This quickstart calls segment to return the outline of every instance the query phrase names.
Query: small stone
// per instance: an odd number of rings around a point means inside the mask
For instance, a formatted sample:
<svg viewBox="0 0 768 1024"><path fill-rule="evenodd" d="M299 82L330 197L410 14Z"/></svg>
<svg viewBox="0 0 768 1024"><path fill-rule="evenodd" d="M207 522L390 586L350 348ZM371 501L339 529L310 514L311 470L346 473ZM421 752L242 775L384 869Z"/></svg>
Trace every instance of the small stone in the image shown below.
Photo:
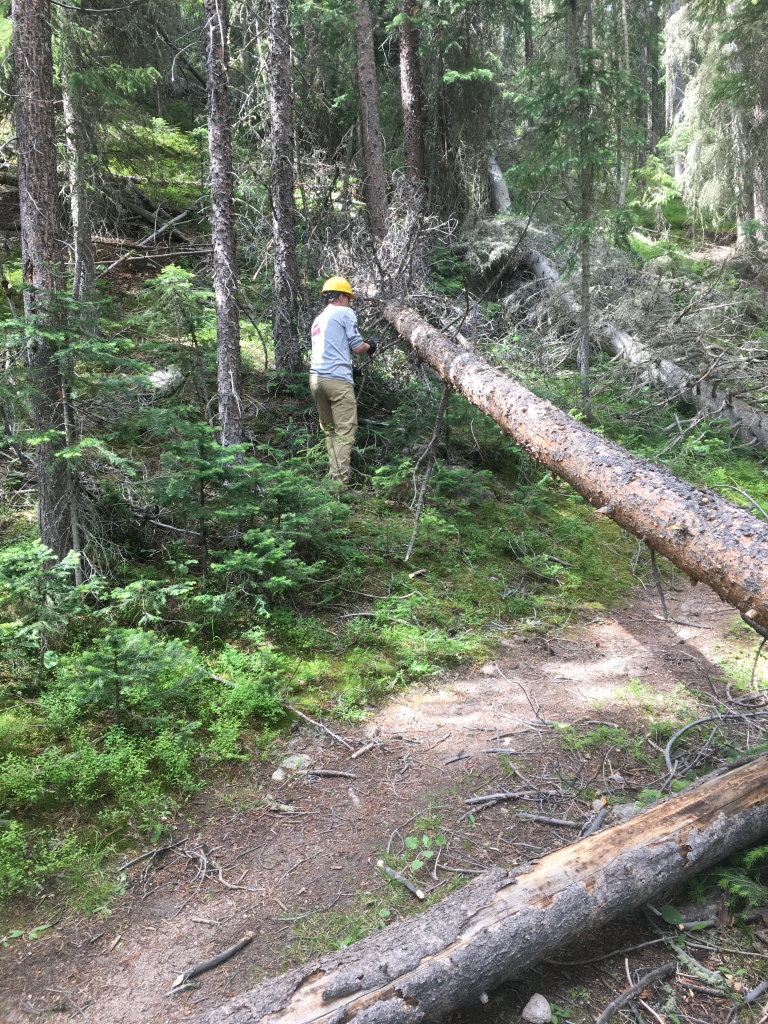
<svg viewBox="0 0 768 1024"><path fill-rule="evenodd" d="M594 799L591 805L593 810L598 812L602 809L605 804L605 799Z"/></svg>
<svg viewBox="0 0 768 1024"><path fill-rule="evenodd" d="M630 802L622 804L614 805L611 810L614 820L621 822L629 820L637 814L641 808L637 806L634 802Z"/></svg>
<svg viewBox="0 0 768 1024"><path fill-rule="evenodd" d="M550 1005L548 1001L543 995L536 993L531 998L523 1009L521 1016L529 1024L549 1024L552 1019L552 1014Z"/></svg>
<svg viewBox="0 0 768 1024"><path fill-rule="evenodd" d="M480 671L484 676L492 676L496 674L496 668L495 664L491 663L487 663L480 667Z"/></svg>
<svg viewBox="0 0 768 1024"><path fill-rule="evenodd" d="M282 767L278 767L273 773L271 777L272 781L278 783L285 781L286 777L286 772Z"/></svg>
<svg viewBox="0 0 768 1024"><path fill-rule="evenodd" d="M312 758L305 754L297 754L285 757L280 763L281 767L294 771L305 770L312 764Z"/></svg>

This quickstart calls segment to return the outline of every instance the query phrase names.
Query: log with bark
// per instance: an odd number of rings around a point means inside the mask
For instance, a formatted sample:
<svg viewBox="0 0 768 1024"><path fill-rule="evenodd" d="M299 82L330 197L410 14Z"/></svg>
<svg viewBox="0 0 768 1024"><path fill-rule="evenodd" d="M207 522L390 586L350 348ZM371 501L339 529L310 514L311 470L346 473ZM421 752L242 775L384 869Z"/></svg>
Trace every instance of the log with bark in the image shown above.
<svg viewBox="0 0 768 1024"><path fill-rule="evenodd" d="M627 914L670 887L768 834L768 758L764 755L741 767L711 776L625 822L545 856L516 875L494 868L419 916L397 923L348 947L267 982L191 1019L198 1024L250 1024L266 1020L276 1024L427 1024L467 1003L485 1002L487 992L597 926Z"/></svg>
<svg viewBox="0 0 768 1024"><path fill-rule="evenodd" d="M703 417L728 420L730 432L744 442L762 448L768 448L768 415L746 402L733 396L729 390L703 378L699 379L674 362L661 358L626 332L609 323L604 329L600 339L603 350L614 356L645 367L649 379L660 381L696 407Z"/></svg>
<svg viewBox="0 0 768 1024"><path fill-rule="evenodd" d="M600 334L600 344L603 350L611 355L645 367L649 379L661 382L696 407L704 418L728 420L730 433L745 443L761 448L768 448L768 414L732 395L729 389L696 377L674 362L660 357L629 334L608 322ZM517 264L533 274L541 290L551 295L553 303L562 313L571 314L579 311L579 300L572 283L561 281L557 271L548 258L534 248L522 249Z"/></svg>
<svg viewBox="0 0 768 1024"><path fill-rule="evenodd" d="M381 303L384 316L423 359L470 402L497 422L531 457L568 482L581 495L620 525L670 560L694 580L704 582L752 622L768 631L768 524L711 490L690 485L662 466L629 454L621 445L596 434L548 402L541 399L473 353L459 347L412 310L393 300Z"/></svg>

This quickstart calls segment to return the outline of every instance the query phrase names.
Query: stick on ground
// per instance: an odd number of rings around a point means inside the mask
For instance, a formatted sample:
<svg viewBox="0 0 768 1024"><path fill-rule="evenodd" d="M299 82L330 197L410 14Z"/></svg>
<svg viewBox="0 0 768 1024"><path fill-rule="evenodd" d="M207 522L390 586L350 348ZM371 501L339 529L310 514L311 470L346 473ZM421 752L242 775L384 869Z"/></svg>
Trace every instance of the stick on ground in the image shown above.
<svg viewBox="0 0 768 1024"><path fill-rule="evenodd" d="M332 738L341 743L350 750L354 750L351 744L336 734L329 728L322 723L314 720L302 712L291 705L285 704L286 708L314 726L321 729L330 735Z"/></svg>
<svg viewBox="0 0 768 1024"><path fill-rule="evenodd" d="M229 948L211 959L195 966L186 971L177 977L170 992L174 992L193 978L217 967L231 958L248 945L254 936L254 932L247 932L239 941Z"/></svg>
<svg viewBox="0 0 768 1024"><path fill-rule="evenodd" d="M674 961L661 966L643 977L633 986L624 991L621 995L611 1002L597 1019L595 1024L607 1024L613 1014L647 988L671 974L675 972L677 965Z"/></svg>

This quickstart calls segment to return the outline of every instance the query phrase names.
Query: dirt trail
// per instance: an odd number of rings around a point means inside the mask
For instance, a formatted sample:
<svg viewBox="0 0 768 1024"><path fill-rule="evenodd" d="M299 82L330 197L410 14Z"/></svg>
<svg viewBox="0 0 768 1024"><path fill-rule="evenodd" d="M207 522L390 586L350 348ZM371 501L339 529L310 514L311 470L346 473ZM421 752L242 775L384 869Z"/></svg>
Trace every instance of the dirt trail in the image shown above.
<svg viewBox="0 0 768 1024"><path fill-rule="evenodd" d="M374 865L388 844L399 854L409 833L407 821L434 804L435 828L446 840L439 860L453 871L436 870L442 892L490 864L508 866L574 839L576 830L520 820L502 803L476 814L474 823L458 820L469 811L464 799L504 788L509 761L490 749L508 749L520 771L537 778L578 774L593 794L628 801L654 778L638 757L628 763L620 746L564 750L561 731L540 722L634 727L655 702L661 719L686 695L679 685L711 694L723 691L722 671L713 659L735 615L707 588L685 586L667 598L671 615L693 625L660 622L654 592L612 616L585 622L545 639L502 641L497 660L469 672L449 673L432 684L397 695L358 726L336 728L352 741L374 733L379 745L353 761L348 750L309 725L296 730L270 762L255 763L189 801L186 816L173 823L173 836L187 844L127 869L129 887L108 918L64 921L35 942L16 941L0 953L0 1017L5 1024L18 1024L47 1009L61 1009L56 1020L100 1024L156 1024L178 1020L319 952L323 943L353 941L360 922L399 913L410 895L395 893ZM524 979L465 1019L513 1020L527 994L554 984L551 966ZM247 931L255 933L251 944L224 966L200 977L195 988L167 998L175 975L232 945ZM279 761L289 754L305 755L313 767L352 773L354 778L288 774L283 783L271 780ZM530 810L585 820L592 812L590 801L566 795L553 805L538 800ZM642 922L632 921L593 939L611 949L644 934ZM598 1003L610 1001L604 977L593 970L588 982L579 968L580 983L597 985ZM201 877L199 851L222 871ZM422 869L422 887L436 886L432 860Z"/></svg>

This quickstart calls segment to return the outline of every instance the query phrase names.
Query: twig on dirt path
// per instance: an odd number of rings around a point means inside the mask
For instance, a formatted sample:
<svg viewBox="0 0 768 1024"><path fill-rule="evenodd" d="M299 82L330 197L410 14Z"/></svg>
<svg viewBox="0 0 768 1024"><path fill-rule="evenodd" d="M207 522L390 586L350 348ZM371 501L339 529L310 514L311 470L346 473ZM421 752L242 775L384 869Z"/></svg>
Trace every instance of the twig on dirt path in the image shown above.
<svg viewBox="0 0 768 1024"><path fill-rule="evenodd" d="M595 1024L607 1024L614 1013L633 999L638 994L675 971L677 966L676 962L672 961L650 972L611 1002L597 1019Z"/></svg>
<svg viewBox="0 0 768 1024"><path fill-rule="evenodd" d="M447 872L465 874L480 874L484 873L486 869L464 868L456 868L441 864L439 869Z"/></svg>
<svg viewBox="0 0 768 1024"><path fill-rule="evenodd" d="M505 681L518 685L524 694L534 715L534 718L543 725L550 724L540 717L540 708L526 688L519 680L508 678L500 668L497 662L494 662L494 666ZM527 725L529 723L522 723ZM532 726L535 728L538 726Z"/></svg>
<svg viewBox="0 0 768 1024"><path fill-rule="evenodd" d="M354 751L351 755L352 760L356 759L360 757L364 754L375 748L379 745L378 741L373 741L358 749Z"/></svg>
<svg viewBox="0 0 768 1024"><path fill-rule="evenodd" d="M124 871L129 867L145 859L159 854L183 844L190 837L186 837L169 845L148 851L125 863L115 870L118 873Z"/></svg>
<svg viewBox="0 0 768 1024"><path fill-rule="evenodd" d="M311 775L323 777L339 777L355 779L358 777L354 773L328 769L307 769L305 770L300 770L295 774L304 775Z"/></svg>
<svg viewBox="0 0 768 1024"><path fill-rule="evenodd" d="M382 860L377 860L377 867L384 872L387 876L401 884L420 900L424 900L425 896L423 891L401 873L391 868Z"/></svg>
<svg viewBox="0 0 768 1024"><path fill-rule="evenodd" d="M521 755L523 756L530 755L534 752L519 751L508 748L490 748L483 751L484 753L499 754Z"/></svg>
<svg viewBox="0 0 768 1024"><path fill-rule="evenodd" d="M529 791L516 791L514 792L504 791L497 793L490 794L483 796L476 796L465 799L465 805L473 805L482 804L489 801L499 802L509 800L521 799L526 796L539 795Z"/></svg>
<svg viewBox="0 0 768 1024"><path fill-rule="evenodd" d="M584 822L578 822L561 819L551 818L543 816L526 813L519 813L515 816L520 819L538 822L555 826L561 826L580 829L583 827Z"/></svg>
<svg viewBox="0 0 768 1024"><path fill-rule="evenodd" d="M201 974L213 969L230 959L251 942L255 934L249 931L235 944L211 959L193 967L179 975L173 985L168 995L176 993L182 985Z"/></svg>
<svg viewBox="0 0 768 1024"><path fill-rule="evenodd" d="M495 800L491 800L485 803L473 806L466 812L459 817L456 822L460 823L469 818L473 818L477 814L496 805L497 801Z"/></svg>
<svg viewBox="0 0 768 1024"><path fill-rule="evenodd" d="M347 895L340 891L331 903L324 907L320 907L298 916L292 917L270 917L269 920L288 923L302 920L317 913L324 913L333 907L339 900L342 896Z"/></svg>
<svg viewBox="0 0 768 1024"><path fill-rule="evenodd" d="M449 733L439 739L433 744L426 748L424 752L427 752L433 749L445 741L453 735L450 731Z"/></svg>
<svg viewBox="0 0 768 1024"><path fill-rule="evenodd" d="M541 962L560 967L570 967L587 965L597 963L620 955L624 955L652 945L657 945L668 941L668 937L664 937L647 941L634 946L616 950L610 952L599 956L577 961L562 961L546 959Z"/></svg>
<svg viewBox="0 0 768 1024"><path fill-rule="evenodd" d="M291 705L286 703L284 706L310 724L328 733L332 738L341 743L350 750L353 751L354 749L351 744L336 734L329 728L322 723L314 720Z"/></svg>
<svg viewBox="0 0 768 1024"><path fill-rule="evenodd" d="M472 753L460 753L460 754L448 759L444 763L446 766L459 761L465 760L473 756Z"/></svg>
<svg viewBox="0 0 768 1024"><path fill-rule="evenodd" d="M585 826L580 833L579 838L585 838L594 834L602 828L608 814L608 807L604 805L596 815L592 822Z"/></svg>
<svg viewBox="0 0 768 1024"><path fill-rule="evenodd" d="M450 805L429 805L428 807L414 814L401 825L396 828L389 837L386 850L388 855L391 851L391 845L395 835L399 833L400 829L404 827L417 818L426 813L430 813L435 810L441 809L445 809Z"/></svg>
<svg viewBox="0 0 768 1024"><path fill-rule="evenodd" d="M223 879L222 868L218 866L218 881L229 889L245 891L257 893L263 893L267 890L263 888L255 888L231 883ZM241 877L242 879L247 873L247 869Z"/></svg>

